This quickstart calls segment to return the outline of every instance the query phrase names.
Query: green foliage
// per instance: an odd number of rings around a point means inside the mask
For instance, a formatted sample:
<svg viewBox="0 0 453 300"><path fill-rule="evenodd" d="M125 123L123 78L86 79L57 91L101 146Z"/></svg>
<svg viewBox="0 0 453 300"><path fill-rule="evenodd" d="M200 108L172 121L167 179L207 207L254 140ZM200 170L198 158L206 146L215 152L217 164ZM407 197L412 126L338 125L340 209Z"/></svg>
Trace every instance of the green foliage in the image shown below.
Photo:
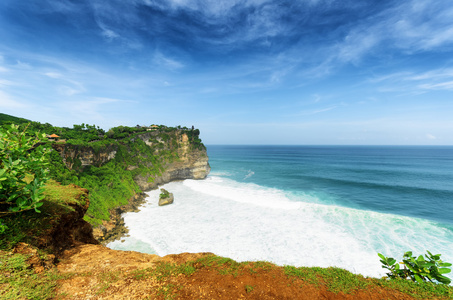
<svg viewBox="0 0 453 300"><path fill-rule="evenodd" d="M110 217L109 211L114 208L128 203L129 199L141 191L135 180L139 177L144 182L153 183L165 170L168 164L179 160L179 137L183 134L191 135L189 142L194 149L196 143L201 143L198 137L199 131L186 128L159 126L155 128L138 126L134 127L120 126L112 128L106 132L97 126L85 124L75 125L71 128L53 126L47 123L31 122L28 126L21 124L18 128L29 135L36 135L39 131L48 134L57 134L61 140L54 142L46 141L45 146L59 151L50 151L49 157L51 163L42 169L49 170L49 177L65 185L73 183L89 190L90 206L84 218L93 225L97 225ZM93 153L93 160L90 166L82 165L83 155L89 152ZM101 160L100 156L115 152L115 157L109 161ZM33 177L29 183L33 185ZM60 150L64 149L65 156Z"/></svg>
<svg viewBox="0 0 453 300"><path fill-rule="evenodd" d="M162 188L160 190L161 192L159 198L162 199L168 198L170 197L170 193L166 190Z"/></svg>
<svg viewBox="0 0 453 300"><path fill-rule="evenodd" d="M254 290L254 286L250 285L245 285L245 289L246 293L250 293Z"/></svg>
<svg viewBox="0 0 453 300"><path fill-rule="evenodd" d="M0 235L4 233L8 228L8 226L6 224L5 225L1 219L0 220Z"/></svg>
<svg viewBox="0 0 453 300"><path fill-rule="evenodd" d="M50 149L44 147L43 142L46 135L37 133L31 136L27 135L26 130L19 130L19 126L13 124L8 127L0 127L0 187L1 191L0 198L0 216L32 209L39 212L38 208L42 205L44 185L48 178L48 163L47 156L50 151Z"/></svg>
<svg viewBox="0 0 453 300"><path fill-rule="evenodd" d="M17 124L26 123L30 122L30 121L26 119L20 118L2 113L0 113L0 124Z"/></svg>
<svg viewBox="0 0 453 300"><path fill-rule="evenodd" d="M421 255L417 257L412 255L410 250L403 255L403 262L397 263L395 259L390 257L386 257L378 252L382 266L382 268L389 270L388 277L392 279L399 278L406 279L410 279L415 282L421 283L427 281L435 283L450 284L452 280L443 275L451 272L450 268L453 264L444 262L440 258L441 254L436 254L434 255L430 252L428 250L424 257ZM400 264L404 266L401 269Z"/></svg>

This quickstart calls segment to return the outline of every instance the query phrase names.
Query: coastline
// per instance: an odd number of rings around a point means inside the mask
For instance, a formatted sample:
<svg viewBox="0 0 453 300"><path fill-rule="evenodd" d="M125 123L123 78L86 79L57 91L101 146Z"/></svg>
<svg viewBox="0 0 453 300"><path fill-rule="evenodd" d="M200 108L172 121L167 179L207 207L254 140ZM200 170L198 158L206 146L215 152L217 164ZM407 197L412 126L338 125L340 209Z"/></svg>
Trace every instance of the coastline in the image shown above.
<svg viewBox="0 0 453 300"><path fill-rule="evenodd" d="M145 192L143 192L133 196L128 202L128 204L117 207L114 209L110 210L110 219L107 221L103 221L103 224L95 227L93 227L93 234L94 238L100 242L104 246L111 242L115 241L120 239L128 234L128 229L124 221L122 214L128 212L136 212L140 211L139 207L144 203L147 196Z"/></svg>

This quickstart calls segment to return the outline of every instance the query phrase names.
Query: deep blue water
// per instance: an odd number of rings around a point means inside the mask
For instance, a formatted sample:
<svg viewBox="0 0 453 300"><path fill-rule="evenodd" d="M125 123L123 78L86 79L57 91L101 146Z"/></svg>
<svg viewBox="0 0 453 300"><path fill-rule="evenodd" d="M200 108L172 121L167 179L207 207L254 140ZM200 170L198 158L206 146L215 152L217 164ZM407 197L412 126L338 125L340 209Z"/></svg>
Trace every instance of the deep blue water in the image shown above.
<svg viewBox="0 0 453 300"><path fill-rule="evenodd" d="M213 172L223 172L224 176L240 182L249 182L286 191L294 196L301 193L315 195L317 200L323 203L426 219L453 225L453 147L449 146L321 146L220 146L208 146L208 153ZM301 197L298 201L305 201Z"/></svg>

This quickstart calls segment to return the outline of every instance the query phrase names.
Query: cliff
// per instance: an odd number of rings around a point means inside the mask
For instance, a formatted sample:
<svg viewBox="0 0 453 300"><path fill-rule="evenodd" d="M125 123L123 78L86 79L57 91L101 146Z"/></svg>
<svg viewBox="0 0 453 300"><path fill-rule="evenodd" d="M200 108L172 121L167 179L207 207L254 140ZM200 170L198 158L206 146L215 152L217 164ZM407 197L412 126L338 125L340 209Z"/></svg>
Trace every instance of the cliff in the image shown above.
<svg viewBox="0 0 453 300"><path fill-rule="evenodd" d="M161 126L152 130L139 128L119 127L108 132L102 139L93 141L73 140L51 143L54 150L52 172L55 179L64 183L74 183L87 188L90 192L91 204L84 218L95 227L95 236L102 241L125 233L121 213L137 209L142 202L144 197L143 192L156 188L160 185L174 180L195 179L204 179L210 171L207 152L199 137L199 131L195 129L179 128L170 128Z"/></svg>
<svg viewBox="0 0 453 300"><path fill-rule="evenodd" d="M167 139L162 138L162 134L158 131L148 132L139 135L135 138L142 140L149 148L154 149L153 155L157 157L165 157L167 152L172 152L176 155L177 159L166 159L163 163L162 171L158 176L148 173L135 175L134 179L142 190L148 190L156 188L158 185L176 180L193 179L203 179L210 173L210 167L208 161L208 155L204 146L196 147L190 141L187 133L178 130L169 134L163 136ZM153 164L148 161L144 161L145 164ZM127 166L132 169L136 166Z"/></svg>
<svg viewBox="0 0 453 300"><path fill-rule="evenodd" d="M70 169L78 170L82 172L85 167L92 166L99 167L115 159L118 151L122 151L123 155L116 161L129 163L125 166L125 171L133 171L141 167L145 166L148 172L145 171L135 175L134 178L141 190L148 190L156 188L160 184L167 183L174 180L193 179L202 179L206 177L210 171L206 149L202 144L194 144L194 141L189 139L188 130L176 129L159 130L158 129L151 131L138 134L127 140L123 140L112 142L108 141L101 146L97 144L90 145L90 143L82 145L68 143L60 144L52 144L53 148L58 151L66 167ZM141 147L134 147L133 144L140 141L145 144L148 149ZM126 155L130 159L124 159Z"/></svg>

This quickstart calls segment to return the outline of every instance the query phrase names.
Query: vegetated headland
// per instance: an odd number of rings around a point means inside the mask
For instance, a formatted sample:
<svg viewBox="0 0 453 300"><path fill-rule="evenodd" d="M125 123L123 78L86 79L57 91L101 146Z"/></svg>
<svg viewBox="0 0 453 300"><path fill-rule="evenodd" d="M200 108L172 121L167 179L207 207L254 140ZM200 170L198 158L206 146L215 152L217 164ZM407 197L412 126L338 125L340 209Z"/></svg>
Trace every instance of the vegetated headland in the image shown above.
<svg viewBox="0 0 453 300"><path fill-rule="evenodd" d="M46 135L25 154L35 151L37 146L49 150L47 169L49 178L44 185L39 208L10 213L4 203L0 208L6 213L0 215L0 299L267 299L453 299L453 290L451 286L428 283L419 284L411 281L368 278L337 268L311 268L274 265L268 262L238 262L209 253L186 253L162 257L129 251L110 250L101 244L116 238L127 232L120 216L122 212L137 209L144 197L144 192L174 180L204 179L210 170L206 148L199 137L200 131L194 128L152 125L129 127L121 126L105 131L93 125L75 125L71 128L58 127L0 114L0 129L5 133L12 124L18 125L17 135L32 136L39 132ZM24 183L34 180L30 173L30 179L24 178ZM7 157L5 147L1 155Z"/></svg>

